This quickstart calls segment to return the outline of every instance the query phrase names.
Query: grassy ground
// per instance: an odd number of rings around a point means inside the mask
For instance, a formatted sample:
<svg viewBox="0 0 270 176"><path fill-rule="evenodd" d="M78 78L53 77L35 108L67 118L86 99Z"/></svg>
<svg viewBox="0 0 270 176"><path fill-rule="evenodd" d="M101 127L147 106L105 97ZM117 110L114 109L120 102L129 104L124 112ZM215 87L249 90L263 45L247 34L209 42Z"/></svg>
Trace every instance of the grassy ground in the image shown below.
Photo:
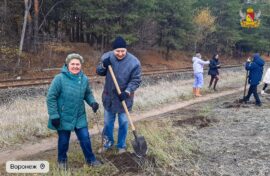
<svg viewBox="0 0 270 176"><path fill-rule="evenodd" d="M130 161L134 161L132 165L136 164L136 168L134 172L128 167L116 167L117 163L121 163L118 165L126 165L119 162L121 161L113 161L111 157L117 154L115 150L111 151L105 156L97 156L105 163L102 167L94 168L85 166L83 156L79 145L76 143L71 144L69 154L69 169L67 173L62 173L57 170L56 163L56 150L49 151L36 156L30 157L26 159L40 160L44 159L49 161L51 165L49 175L126 175L128 171L132 175L174 175L174 173L180 173L178 165L175 164L181 161L193 162L188 159L194 156L198 150L195 144L187 140L182 129L172 130L172 122L169 120L161 120L146 121L136 124L137 129L147 140L149 147L148 158L143 161L136 160L132 155L123 157ZM11 104L0 106L1 115L0 118L0 146L1 150L17 147L25 142L34 141L55 134L47 129L47 114L45 102L45 97L41 96L36 98L19 99ZM152 85L147 85L136 92L136 96L134 108L134 112L141 111L146 111L150 109L157 108L175 102L193 98L191 93L192 89L192 81L174 80L176 81L165 81ZM241 72L224 72L221 76L221 80L218 84L218 89L225 90L243 86L244 76ZM100 136L93 136L93 147L95 152L100 146ZM98 102L101 102L100 98L101 92L99 87L93 86ZM93 124L93 115L89 108L87 108L90 124L90 128ZM130 142L133 138L133 134L128 134L128 148L130 153L132 149ZM205 107L199 114L207 114L209 110ZM214 91L204 88L203 94L211 93ZM205 83L207 84L209 80L207 76ZM196 172L196 164L193 171Z"/></svg>
<svg viewBox="0 0 270 176"><path fill-rule="evenodd" d="M17 99L11 104L7 104L0 107L1 116L0 117L0 148L3 149L16 146L28 140L31 140L37 138L42 138L50 135L53 133L47 129L47 118L48 120L45 98L44 96L33 98L21 98ZM146 111L150 109L157 108L166 104L193 98L191 90L193 80L186 81L180 80L173 81L165 81L152 85L147 85L136 92L135 102L133 110L134 112L139 111ZM222 76L221 80L218 84L218 88L224 90L242 86L242 82L238 81L244 79L242 73L228 73L224 72ZM101 102L101 91L100 86L94 87L95 96L98 102ZM93 113L91 112L91 108L86 108L90 123L90 128L93 124ZM213 92L205 88L202 90L203 94ZM205 83L208 84L208 77L206 77ZM230 77L231 79L227 81L226 77Z"/></svg>

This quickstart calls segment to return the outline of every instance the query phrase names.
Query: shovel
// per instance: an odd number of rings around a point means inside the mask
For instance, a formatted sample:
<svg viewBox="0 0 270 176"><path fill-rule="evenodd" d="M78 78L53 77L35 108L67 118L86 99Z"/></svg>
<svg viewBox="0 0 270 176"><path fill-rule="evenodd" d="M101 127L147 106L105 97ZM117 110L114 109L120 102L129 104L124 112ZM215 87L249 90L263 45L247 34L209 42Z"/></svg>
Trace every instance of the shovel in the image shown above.
<svg viewBox="0 0 270 176"><path fill-rule="evenodd" d="M245 81L243 98L241 99L239 99L239 103L246 103L245 98L246 94L246 90L248 79L248 75L249 77L248 72L247 70L246 72Z"/></svg>
<svg viewBox="0 0 270 176"><path fill-rule="evenodd" d="M145 139L144 136L138 136L137 132L136 131L135 127L132 121L126 104L124 100L120 103L122 103L124 109L130 123L135 140L132 141L132 145L135 152L136 156L140 157L138 158L145 156L147 152L148 148L147 149L147 144ZM111 75L116 88L119 95L121 94L121 91L115 76L112 68L110 64L108 67L108 68Z"/></svg>

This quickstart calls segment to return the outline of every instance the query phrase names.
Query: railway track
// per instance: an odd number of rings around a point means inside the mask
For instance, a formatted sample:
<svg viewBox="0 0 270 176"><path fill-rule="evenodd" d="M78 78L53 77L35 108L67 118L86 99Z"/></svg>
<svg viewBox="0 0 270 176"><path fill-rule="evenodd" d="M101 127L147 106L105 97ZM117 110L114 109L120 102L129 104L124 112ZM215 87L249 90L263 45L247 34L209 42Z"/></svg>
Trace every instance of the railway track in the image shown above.
<svg viewBox="0 0 270 176"><path fill-rule="evenodd" d="M29 79L31 78L25 79L12 79L0 81L0 89L14 88L19 87L25 87L42 85L46 85L50 84L53 78L53 76L49 77L44 77ZM176 73L185 72L190 72L192 71L192 67L185 67L187 68L171 69L155 70L147 71L143 71L143 76L146 76L164 74ZM89 76L92 81L97 81L102 80L102 78L96 75L86 75ZM237 67L244 67L241 65L225 65L227 66L223 66L222 69Z"/></svg>

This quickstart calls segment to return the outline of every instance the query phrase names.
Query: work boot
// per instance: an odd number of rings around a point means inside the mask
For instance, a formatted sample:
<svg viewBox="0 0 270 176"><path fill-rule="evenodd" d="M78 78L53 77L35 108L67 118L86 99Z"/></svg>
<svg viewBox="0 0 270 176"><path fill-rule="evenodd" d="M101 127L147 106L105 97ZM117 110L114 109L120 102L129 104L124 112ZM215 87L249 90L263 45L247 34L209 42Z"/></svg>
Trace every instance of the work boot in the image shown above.
<svg viewBox="0 0 270 176"><path fill-rule="evenodd" d="M58 169L60 170L64 170L65 172L68 168L67 162L58 162Z"/></svg>
<svg viewBox="0 0 270 176"><path fill-rule="evenodd" d="M241 98L243 99L239 99L239 103L245 103L246 104L248 100L245 99L247 98Z"/></svg>
<svg viewBox="0 0 270 176"><path fill-rule="evenodd" d="M88 166L97 167L97 166L101 166L103 164L98 160L94 160L96 161L93 161L89 163L88 162Z"/></svg>
<svg viewBox="0 0 270 176"><path fill-rule="evenodd" d="M196 88L193 88L193 95L196 95Z"/></svg>
<svg viewBox="0 0 270 176"><path fill-rule="evenodd" d="M256 101L255 105L261 107L262 105L262 103L257 103Z"/></svg>
<svg viewBox="0 0 270 176"><path fill-rule="evenodd" d="M118 150L118 154L121 154L126 152L126 149L125 148L121 148L119 149Z"/></svg>
<svg viewBox="0 0 270 176"><path fill-rule="evenodd" d="M196 91L196 97L201 97L202 95L200 93L200 88L197 88Z"/></svg>
<svg viewBox="0 0 270 176"><path fill-rule="evenodd" d="M100 154L105 152L113 147L113 142L112 142L107 139L106 140L106 136L104 139L104 143L103 147L98 150L99 155Z"/></svg>

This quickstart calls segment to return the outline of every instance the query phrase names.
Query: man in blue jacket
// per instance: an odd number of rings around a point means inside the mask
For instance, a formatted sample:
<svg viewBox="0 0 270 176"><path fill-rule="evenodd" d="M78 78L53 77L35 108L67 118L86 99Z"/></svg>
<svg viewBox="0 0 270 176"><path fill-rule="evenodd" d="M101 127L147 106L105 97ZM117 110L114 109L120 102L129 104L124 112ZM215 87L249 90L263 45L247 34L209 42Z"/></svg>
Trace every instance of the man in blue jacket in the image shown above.
<svg viewBox="0 0 270 176"><path fill-rule="evenodd" d="M116 115L118 115L118 125L119 123L118 136L117 146L119 154L126 151L126 140L128 129L128 120L125 112L122 106L121 101L125 100L129 111L132 109L135 90L140 86L141 80L141 65L139 60L133 55L127 51L126 46L126 41L121 37L117 37L114 41L112 46L113 50L103 54L101 58L101 61L96 70L98 75L102 76L106 76L105 81L104 89L102 94L102 98L104 109L104 126L103 133L105 140L104 147L98 151L103 152L113 147L114 141L113 132ZM108 70L108 65L111 65L122 93L119 96L109 71Z"/></svg>
<svg viewBox="0 0 270 176"><path fill-rule="evenodd" d="M250 59L248 59L245 65L246 70L250 72L249 73L248 81L250 85L247 96L244 97L243 101L245 102L249 101L251 95L253 94L256 101L256 105L259 106L261 106L261 102L258 95L257 91L257 87L259 84L262 78L263 72L263 67L265 62L264 61L257 52L256 54L253 55L253 60L251 63Z"/></svg>

